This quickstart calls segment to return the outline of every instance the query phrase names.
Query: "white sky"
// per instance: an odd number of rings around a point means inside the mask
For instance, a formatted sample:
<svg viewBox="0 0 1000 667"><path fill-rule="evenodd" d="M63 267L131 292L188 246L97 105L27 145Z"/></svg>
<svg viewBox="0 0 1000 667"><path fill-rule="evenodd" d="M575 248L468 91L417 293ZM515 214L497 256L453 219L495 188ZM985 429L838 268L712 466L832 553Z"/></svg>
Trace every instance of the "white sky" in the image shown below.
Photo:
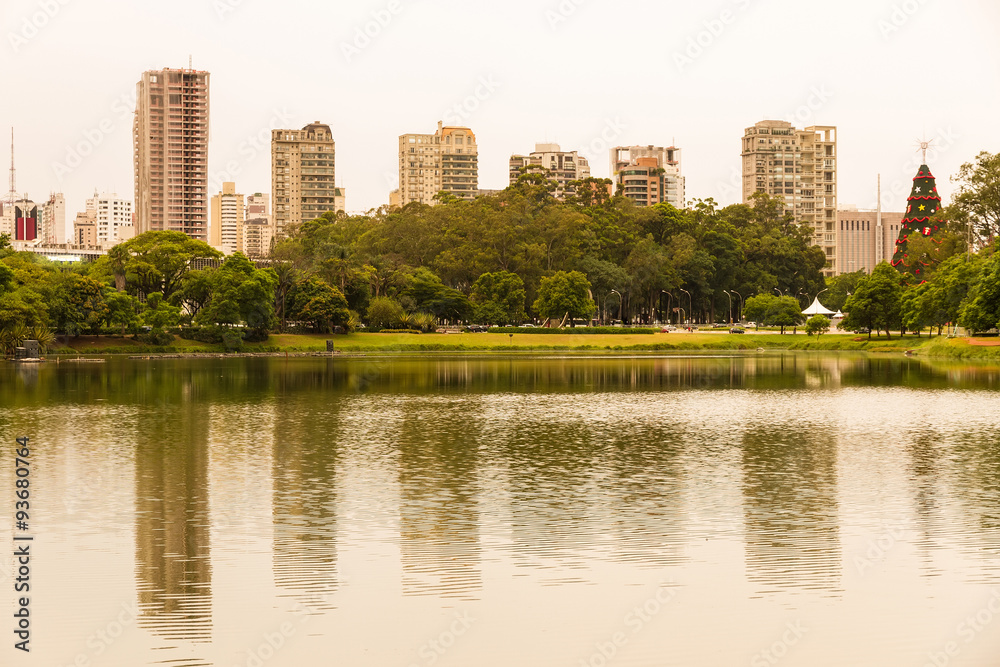
<svg viewBox="0 0 1000 667"><path fill-rule="evenodd" d="M731 0L712 1L506 0L499 2L440 0L309 1L302 0L2 0L0 58L5 85L0 110L0 162L6 171L9 126L16 131L18 191L40 201L52 190L66 193L68 224L96 188L133 200L131 115L136 83L143 70L187 66L189 53L196 68L212 72L210 168L214 183L233 179L242 193L270 190L269 128L299 127L317 120L331 125L337 145L336 181L348 189L347 209L359 212L384 204L397 182L397 136L407 132L434 132L438 120L463 121L478 135L481 189L507 186L507 158L548 140L587 154L595 176L608 176L608 145L624 144L678 145L689 199L713 197L723 205L739 201L740 141L745 128L762 119L797 117L794 124L838 126L840 204L874 208L876 174L882 172L885 207L901 211L917 166L916 141L923 135L942 138L929 160L945 199L952 189L947 179L981 150L1000 151L1000 39L1000 4L993 0ZM359 53L345 54L345 49L377 14L388 21ZM693 41L706 45L689 62L677 63ZM231 162L240 172L224 177Z"/></svg>

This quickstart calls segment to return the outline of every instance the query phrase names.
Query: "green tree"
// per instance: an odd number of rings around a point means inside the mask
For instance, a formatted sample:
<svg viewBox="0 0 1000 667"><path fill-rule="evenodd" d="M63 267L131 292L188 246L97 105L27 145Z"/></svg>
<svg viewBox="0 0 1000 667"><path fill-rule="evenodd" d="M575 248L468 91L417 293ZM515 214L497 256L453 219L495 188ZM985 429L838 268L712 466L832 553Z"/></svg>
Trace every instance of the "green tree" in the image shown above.
<svg viewBox="0 0 1000 667"><path fill-rule="evenodd" d="M961 184L952 199L952 206L965 214L971 224L976 238L982 242L1000 236L1000 153L994 154L984 151L976 156L975 161L963 164L953 179Z"/></svg>
<svg viewBox="0 0 1000 667"><path fill-rule="evenodd" d="M535 311L544 319L557 319L568 318L572 327L575 319L590 319L596 308L594 302L590 295L590 284L585 275L577 271L561 271L548 278L542 278L537 299L534 304Z"/></svg>
<svg viewBox="0 0 1000 667"><path fill-rule="evenodd" d="M366 319L370 327L375 330L388 329L394 329L399 327L405 316L405 311L397 300L387 297L374 297L370 303L366 315Z"/></svg>
<svg viewBox="0 0 1000 667"><path fill-rule="evenodd" d="M806 331L807 335L821 335L828 332L831 324L831 321L825 316L817 314L810 318L806 323Z"/></svg>
<svg viewBox="0 0 1000 667"><path fill-rule="evenodd" d="M163 332L167 327L176 326L180 320L181 309L168 303L161 293L156 292L149 295L146 302L145 309L142 314L141 320L145 325L150 327L156 332Z"/></svg>
<svg viewBox="0 0 1000 667"><path fill-rule="evenodd" d="M105 322L111 326L119 326L123 336L127 329L133 329L138 325L139 319L138 313L139 307L138 301L134 296L116 291L111 291L105 294L105 301L107 309L105 315Z"/></svg>
<svg viewBox="0 0 1000 667"><path fill-rule="evenodd" d="M901 299L902 291L899 274L892 266L883 261L873 270L872 274L859 282L855 291L845 303L846 316L840 327L847 329L856 329L864 327L872 331L885 330L887 337L891 337L890 329L902 325Z"/></svg>
<svg viewBox="0 0 1000 667"><path fill-rule="evenodd" d="M78 336L84 333L99 333L99 325L106 317L108 310L104 296L104 286L96 280L74 273L67 273L59 276L55 283L55 288L49 302L49 312L55 326L56 330L74 336Z"/></svg>
<svg viewBox="0 0 1000 667"><path fill-rule="evenodd" d="M475 321L486 325L518 325L526 319L525 306L526 295L523 280L516 274L504 271L482 274L472 286L471 300Z"/></svg>
<svg viewBox="0 0 1000 667"><path fill-rule="evenodd" d="M445 286L439 277L427 268L421 267L416 270L408 287L403 291L401 296L410 301L418 312L432 313L438 318L454 320L460 320L466 317L470 309L468 297L462 292Z"/></svg>
<svg viewBox="0 0 1000 667"><path fill-rule="evenodd" d="M971 331L980 332L1000 327L1000 252L996 252L983 264L981 277L968 295L961 311L960 321L962 325Z"/></svg>
<svg viewBox="0 0 1000 667"><path fill-rule="evenodd" d="M205 324L214 324L230 327L243 323L249 329L254 340L266 340L268 331L276 325L275 304L275 292L279 281L274 269L257 269L242 253L236 253L226 259L220 268L209 275L210 297L205 305L198 313L196 321Z"/></svg>
<svg viewBox="0 0 1000 667"><path fill-rule="evenodd" d="M297 320L309 322L318 333L330 333L335 326L347 327L350 316L347 300L340 290L331 286L319 277L314 276L309 279L301 282L297 285L293 294L293 304L292 317Z"/></svg>
<svg viewBox="0 0 1000 667"><path fill-rule="evenodd" d="M196 260L221 258L222 254L203 241L192 239L182 232L170 231L149 231L122 244L122 250L117 253L127 253L129 258L125 264L127 289L133 290L146 297L155 292L161 292L167 300L179 289L183 278Z"/></svg>

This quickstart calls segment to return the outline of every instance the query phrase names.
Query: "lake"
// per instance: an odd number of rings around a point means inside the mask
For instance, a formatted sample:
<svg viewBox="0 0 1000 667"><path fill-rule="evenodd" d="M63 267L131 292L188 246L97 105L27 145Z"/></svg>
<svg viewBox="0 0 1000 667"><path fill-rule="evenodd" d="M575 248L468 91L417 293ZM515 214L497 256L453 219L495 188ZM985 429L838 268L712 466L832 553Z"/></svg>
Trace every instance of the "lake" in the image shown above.
<svg viewBox="0 0 1000 667"><path fill-rule="evenodd" d="M14 649L16 563L11 555L0 559L3 664L111 666L560 666L986 666L1000 654L1000 367L893 357L775 352L729 356L373 356L362 358L110 359L104 364L0 365L0 526L8 555L15 536L31 535L30 657ZM27 532L14 528L15 437L30 436L30 518Z"/></svg>

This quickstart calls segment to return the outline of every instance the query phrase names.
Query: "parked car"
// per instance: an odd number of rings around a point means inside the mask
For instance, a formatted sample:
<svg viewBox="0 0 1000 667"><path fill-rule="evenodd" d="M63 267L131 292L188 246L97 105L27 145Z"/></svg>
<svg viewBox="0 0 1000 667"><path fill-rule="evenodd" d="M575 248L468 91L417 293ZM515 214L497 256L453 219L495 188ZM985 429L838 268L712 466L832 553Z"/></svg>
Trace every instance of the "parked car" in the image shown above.
<svg viewBox="0 0 1000 667"><path fill-rule="evenodd" d="M726 328L728 325L725 323L716 323L711 327L714 329Z"/></svg>
<svg viewBox="0 0 1000 667"><path fill-rule="evenodd" d="M487 327L483 325L468 325L468 331L474 333L487 332Z"/></svg>
<svg viewBox="0 0 1000 667"><path fill-rule="evenodd" d="M733 327L728 331L732 334L744 334L746 330L740 327Z"/></svg>
<svg viewBox="0 0 1000 667"><path fill-rule="evenodd" d="M871 333L871 329L866 327L862 327L854 331L855 334L869 334Z"/></svg>

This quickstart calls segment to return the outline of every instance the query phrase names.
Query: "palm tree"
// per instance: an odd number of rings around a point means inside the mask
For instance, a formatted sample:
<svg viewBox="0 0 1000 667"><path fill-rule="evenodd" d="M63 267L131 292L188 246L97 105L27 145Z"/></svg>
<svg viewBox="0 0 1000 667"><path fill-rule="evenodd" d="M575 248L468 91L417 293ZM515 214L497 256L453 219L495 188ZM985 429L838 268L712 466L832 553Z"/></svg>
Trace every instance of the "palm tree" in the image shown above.
<svg viewBox="0 0 1000 667"><path fill-rule="evenodd" d="M110 266L113 272L116 288L120 292L124 291L126 284L126 267L131 255L128 250L123 244L119 244L110 249L107 254Z"/></svg>

